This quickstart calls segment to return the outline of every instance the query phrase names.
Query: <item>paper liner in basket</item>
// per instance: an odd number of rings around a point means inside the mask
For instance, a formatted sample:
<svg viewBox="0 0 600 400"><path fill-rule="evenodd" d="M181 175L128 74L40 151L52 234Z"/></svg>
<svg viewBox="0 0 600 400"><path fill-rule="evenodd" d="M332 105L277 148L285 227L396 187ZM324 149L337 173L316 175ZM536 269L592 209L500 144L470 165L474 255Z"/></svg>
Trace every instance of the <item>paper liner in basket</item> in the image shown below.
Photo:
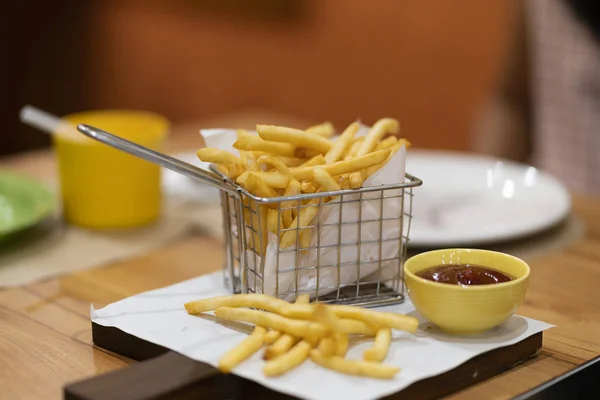
<svg viewBox="0 0 600 400"><path fill-rule="evenodd" d="M248 278L248 287L257 292L272 295L290 301L295 298L297 292L308 293L321 296L336 290L338 286L356 283L358 280L379 281L399 279L401 242L403 233L407 232L406 222L403 218L404 197L401 189L383 191L384 200L380 191L364 192L359 206L359 194L344 195L341 216L339 199L323 204L320 214L320 250L301 251L297 256L296 251L286 252L278 252L276 235L269 232L264 271L259 271L262 259L247 250L246 262L249 269ZM394 184L405 181L406 150L403 146L387 164L364 182L363 187L371 187ZM237 131L233 129L200 130L208 147L218 148L239 154L233 145L237 138ZM315 231L311 236L311 248L317 247L317 235ZM363 136L368 132L369 128L363 125L356 136ZM379 239L384 239L379 256ZM360 211L361 221L374 221L357 223ZM343 244L338 252L338 242ZM340 222L344 223L340 232ZM357 242L362 242L359 249ZM386 220L378 222L381 217ZM379 259L386 260L380 264ZM296 274L296 265L299 270Z"/></svg>

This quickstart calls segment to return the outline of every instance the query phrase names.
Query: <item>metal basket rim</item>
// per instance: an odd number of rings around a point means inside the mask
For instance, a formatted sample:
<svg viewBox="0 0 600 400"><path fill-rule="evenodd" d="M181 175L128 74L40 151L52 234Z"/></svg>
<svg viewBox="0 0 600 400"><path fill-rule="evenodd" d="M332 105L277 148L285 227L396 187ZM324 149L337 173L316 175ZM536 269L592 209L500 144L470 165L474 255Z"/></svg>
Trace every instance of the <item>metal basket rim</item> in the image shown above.
<svg viewBox="0 0 600 400"><path fill-rule="evenodd" d="M330 192L308 193L292 196L285 196L271 197L267 198L254 195L234 182L226 175L216 168L216 164L211 164L210 167L211 171L215 173L224 180L225 184L232 185L237 189L239 193L259 203L267 204L278 203L286 201L294 201L327 197L334 196L344 196L369 192L418 187L424 184L422 180L408 173L405 173L405 178L409 180L408 182L393 184L367 187L356 189L350 189Z"/></svg>

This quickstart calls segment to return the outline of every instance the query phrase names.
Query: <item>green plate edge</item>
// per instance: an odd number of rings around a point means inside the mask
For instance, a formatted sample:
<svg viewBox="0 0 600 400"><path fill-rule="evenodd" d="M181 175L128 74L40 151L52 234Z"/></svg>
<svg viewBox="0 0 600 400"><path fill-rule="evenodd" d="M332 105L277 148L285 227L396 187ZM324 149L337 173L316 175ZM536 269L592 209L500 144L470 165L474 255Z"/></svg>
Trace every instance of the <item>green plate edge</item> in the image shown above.
<svg viewBox="0 0 600 400"><path fill-rule="evenodd" d="M23 218L14 219L11 223L4 225L0 225L0 239L34 226L50 216L56 208L57 202L55 194L43 184L32 178L16 173L4 170L0 170L0 196L3 195L2 190L2 186L18 187L18 190L25 192L34 199L35 205L34 212L28 213Z"/></svg>

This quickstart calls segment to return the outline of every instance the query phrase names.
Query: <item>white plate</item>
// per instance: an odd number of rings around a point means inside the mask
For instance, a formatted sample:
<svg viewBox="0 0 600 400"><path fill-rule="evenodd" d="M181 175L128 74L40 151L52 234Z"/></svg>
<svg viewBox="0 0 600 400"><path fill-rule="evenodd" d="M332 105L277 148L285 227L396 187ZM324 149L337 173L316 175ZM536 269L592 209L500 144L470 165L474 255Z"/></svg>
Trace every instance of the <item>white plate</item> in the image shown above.
<svg viewBox="0 0 600 400"><path fill-rule="evenodd" d="M423 186L413 189L413 218L410 234L410 243L414 246L463 246L494 243L519 238L539 232L556 224L566 217L570 209L570 197L566 188L553 177L530 166L478 155L435 151L408 151L407 172L423 180Z"/></svg>
<svg viewBox="0 0 600 400"><path fill-rule="evenodd" d="M174 196L201 203L212 204L220 204L220 199L219 190L201 182L192 179L167 169L163 168L162 175L163 192L168 196ZM206 170L209 170L209 164L199 160L194 151L190 152L184 152L171 155L173 157L197 166Z"/></svg>

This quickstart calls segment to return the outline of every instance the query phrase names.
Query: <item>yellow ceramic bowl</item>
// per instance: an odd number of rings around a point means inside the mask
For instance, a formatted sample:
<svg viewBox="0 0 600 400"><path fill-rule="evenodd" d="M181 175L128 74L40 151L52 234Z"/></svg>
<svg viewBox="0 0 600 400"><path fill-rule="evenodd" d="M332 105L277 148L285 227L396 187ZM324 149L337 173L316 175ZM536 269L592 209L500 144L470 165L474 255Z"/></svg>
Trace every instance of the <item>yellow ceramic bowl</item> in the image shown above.
<svg viewBox="0 0 600 400"><path fill-rule="evenodd" d="M530 271L529 266L521 259L502 253L490 251L470 249L446 249L422 253L407 260L404 267L406 284L409 296L417 311L424 317L436 325L442 330L452 334L467 335L482 333L502 323L514 314L524 298L527 289ZM516 279L503 283L486 285L464 286L434 282L415 276L418 271L442 264L476 264L506 273Z"/></svg>

